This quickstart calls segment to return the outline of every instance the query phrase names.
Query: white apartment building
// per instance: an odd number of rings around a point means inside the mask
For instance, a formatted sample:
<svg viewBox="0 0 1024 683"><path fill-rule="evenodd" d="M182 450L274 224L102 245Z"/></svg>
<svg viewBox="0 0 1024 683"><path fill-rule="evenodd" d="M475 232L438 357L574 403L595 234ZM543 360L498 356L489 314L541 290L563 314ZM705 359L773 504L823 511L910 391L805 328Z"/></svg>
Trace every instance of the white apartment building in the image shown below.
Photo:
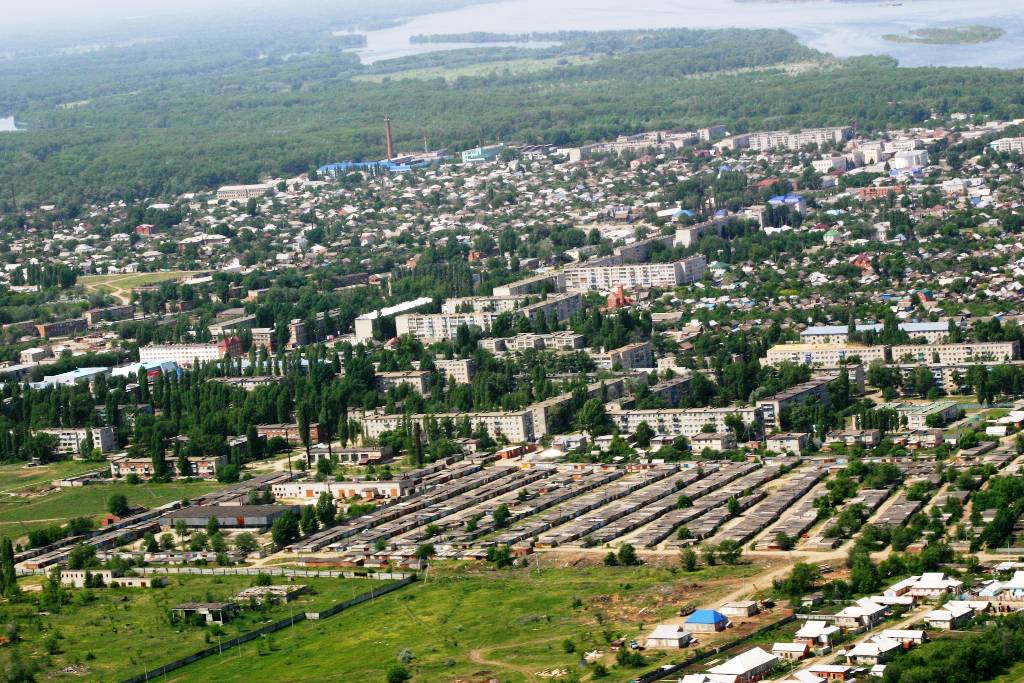
<svg viewBox="0 0 1024 683"><path fill-rule="evenodd" d="M448 340L455 337L460 326L464 325L471 328L475 327L485 331L489 330L497 318L499 314L491 312L472 312L468 313L410 314L399 315L395 320L397 336L409 335L428 343Z"/></svg>
<svg viewBox="0 0 1024 683"><path fill-rule="evenodd" d="M381 319L409 312L432 303L433 299L429 297L421 297L416 299L363 314L357 317L354 322L355 336L358 341L365 342L373 339L375 328Z"/></svg>
<svg viewBox="0 0 1024 683"><path fill-rule="evenodd" d="M1003 361L1016 359L1019 355L1019 344L1015 341L1010 342L978 342L955 344L909 345L893 346L891 350L892 361L896 363L937 363L943 365L952 365L990 361Z"/></svg>
<svg viewBox="0 0 1024 683"><path fill-rule="evenodd" d="M989 146L994 150L998 152L1015 153L1024 153L1024 137L1012 137L1010 138L1004 138L993 141Z"/></svg>
<svg viewBox="0 0 1024 683"><path fill-rule="evenodd" d="M151 345L139 348L139 357L140 363L153 363L159 361L174 361L179 367L190 367L196 362L201 363L215 361L227 355L236 356L241 355L241 340L236 337L232 337L213 343L173 344Z"/></svg>
<svg viewBox="0 0 1024 683"><path fill-rule="evenodd" d="M848 169L848 162L847 157L835 155L812 161L812 166L819 174L827 174L834 170L845 171Z"/></svg>
<svg viewBox="0 0 1024 683"><path fill-rule="evenodd" d="M823 325L809 327L800 332L800 338L801 342L812 344L840 344L848 342L848 325ZM906 333L912 338L924 338L930 345L943 341L949 334L949 321L928 322L904 322L898 324L898 329ZM871 331L879 333L883 330L883 323L857 324L855 328L857 332L862 333Z"/></svg>
<svg viewBox="0 0 1024 683"><path fill-rule="evenodd" d="M402 385L407 385L421 395L426 396L429 392L428 384L431 372L423 370L412 370L410 371L394 371L376 372L374 378L374 386L377 391L386 392L392 388Z"/></svg>
<svg viewBox="0 0 1024 683"><path fill-rule="evenodd" d="M564 269L566 291L607 291L619 286L627 288L646 288L655 287L670 288L700 280L706 269L706 261L702 254L673 263L657 264L631 264L592 266L583 265Z"/></svg>
<svg viewBox="0 0 1024 683"><path fill-rule="evenodd" d="M828 143L836 143L843 142L848 138L851 131L850 127L830 127L826 128L805 129L794 133L787 131L772 131L753 133L746 136L746 144L742 144L741 140L736 142L738 147L747 147L755 152L780 148L787 149L799 149L810 144L822 145ZM735 136L739 138L745 136Z"/></svg>
<svg viewBox="0 0 1024 683"><path fill-rule="evenodd" d="M396 318L396 331L399 336L410 335L428 343L447 340L455 337L460 326L476 327L486 331L490 329L500 314L497 312L473 311L471 312L427 314L409 314L401 315ZM522 315L536 322L542 315L546 320L553 316L559 321L567 320L582 309L582 296L577 292L551 296L541 301L511 311L517 315Z"/></svg>
<svg viewBox="0 0 1024 683"><path fill-rule="evenodd" d="M712 425L715 432L724 432L730 430L725 421L728 415L737 415L747 424L760 425L760 409L753 407L730 407L726 408L685 408L636 410L608 409L607 414L623 433L632 433L645 421L657 434L692 437L702 433L706 425Z"/></svg>
<svg viewBox="0 0 1024 683"><path fill-rule="evenodd" d="M468 419L472 429L476 430L482 425L493 439L503 438L511 443L534 441L533 413L529 410L510 412L450 413L441 413L430 415L420 414L408 416L404 415L391 415L374 412L352 412L352 417L360 425L364 438L377 439L383 432L397 430L407 424L411 425L417 423L424 427L430 417L440 422L447 419L456 424Z"/></svg>
<svg viewBox="0 0 1024 683"><path fill-rule="evenodd" d="M650 368L654 367L653 348L650 342L640 342L602 353L590 353L591 357L598 368L609 370L620 368L624 370L639 368Z"/></svg>
<svg viewBox="0 0 1024 683"><path fill-rule="evenodd" d="M218 200L229 201L247 200L251 198L259 198L264 196L271 190L273 186L269 184L256 184L252 185L241 185L225 186L218 189L217 194Z"/></svg>
<svg viewBox="0 0 1024 683"><path fill-rule="evenodd" d="M851 358L859 358L861 363L866 365L876 360L887 361L886 352L888 347L880 345L876 346L868 346L860 344L824 344L791 343L774 346L767 351L766 362L771 365L776 365L786 361L799 364L822 367L836 367Z"/></svg>
<svg viewBox="0 0 1024 683"><path fill-rule="evenodd" d="M575 333L566 331L548 334L534 334L526 333L506 338L492 338L480 339L479 346L493 353L514 352L528 350L562 350L566 351L577 350L584 348L585 336Z"/></svg>
<svg viewBox="0 0 1024 683"><path fill-rule="evenodd" d="M514 312L523 302L526 296L481 296L475 297L451 298L446 300L441 308L441 313L456 313L462 311L487 312Z"/></svg>
<svg viewBox="0 0 1024 683"><path fill-rule="evenodd" d="M117 450L118 446L116 433L113 427L79 428L57 428L36 430L36 433L43 433L56 437L58 442L57 453L78 455L81 447L81 443L86 439L87 434L91 431L95 450L99 449L101 453L108 453Z"/></svg>

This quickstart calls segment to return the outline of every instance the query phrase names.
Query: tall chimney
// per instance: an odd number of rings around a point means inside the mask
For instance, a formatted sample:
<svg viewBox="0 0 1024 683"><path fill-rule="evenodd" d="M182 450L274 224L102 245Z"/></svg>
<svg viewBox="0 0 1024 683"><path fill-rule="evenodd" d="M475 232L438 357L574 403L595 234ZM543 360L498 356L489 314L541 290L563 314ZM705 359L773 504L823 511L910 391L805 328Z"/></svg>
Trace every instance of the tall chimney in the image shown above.
<svg viewBox="0 0 1024 683"><path fill-rule="evenodd" d="M395 157L391 127L391 120L389 117L385 117L384 121L385 125L387 153L387 159L390 160Z"/></svg>

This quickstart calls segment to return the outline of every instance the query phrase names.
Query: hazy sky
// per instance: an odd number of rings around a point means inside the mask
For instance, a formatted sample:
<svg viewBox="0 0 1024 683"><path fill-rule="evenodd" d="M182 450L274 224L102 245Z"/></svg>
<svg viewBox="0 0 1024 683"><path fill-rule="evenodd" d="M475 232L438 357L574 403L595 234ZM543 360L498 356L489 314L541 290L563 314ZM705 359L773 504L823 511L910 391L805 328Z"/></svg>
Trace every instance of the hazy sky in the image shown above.
<svg viewBox="0 0 1024 683"><path fill-rule="evenodd" d="M273 1L269 0L0 0L0 29L7 30L22 28L37 29L51 27L64 29L73 28L75 24L87 25L91 28L98 24L116 25L126 23L131 24L173 17L182 17L190 15L218 13L237 8L244 8L250 10L254 7L265 6L287 7L288 0Z"/></svg>

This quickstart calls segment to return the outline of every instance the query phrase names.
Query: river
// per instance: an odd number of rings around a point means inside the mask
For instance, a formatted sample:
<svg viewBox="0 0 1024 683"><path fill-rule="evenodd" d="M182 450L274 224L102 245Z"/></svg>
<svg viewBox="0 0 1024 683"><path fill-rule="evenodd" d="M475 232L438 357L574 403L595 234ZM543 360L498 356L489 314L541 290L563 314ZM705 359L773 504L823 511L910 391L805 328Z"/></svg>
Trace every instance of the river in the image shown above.
<svg viewBox="0 0 1024 683"><path fill-rule="evenodd" d="M832 2L825 0L808 0L793 2L737 2L733 0L620 0L507 0L493 4L473 5L460 10L417 16L396 27L367 32L367 47L355 51L365 63L451 48L476 46L467 44L446 45L410 44L410 35L472 32L519 33L571 30L604 30L658 28L778 28L792 31L805 45L842 57L882 53L896 58L903 66L981 66L1005 68L1024 68L1024 17L1016 0L896 0L892 2ZM1003 28L1007 33L997 41L976 45L933 45L892 43L882 39L883 34L904 33L917 28L982 24Z"/></svg>

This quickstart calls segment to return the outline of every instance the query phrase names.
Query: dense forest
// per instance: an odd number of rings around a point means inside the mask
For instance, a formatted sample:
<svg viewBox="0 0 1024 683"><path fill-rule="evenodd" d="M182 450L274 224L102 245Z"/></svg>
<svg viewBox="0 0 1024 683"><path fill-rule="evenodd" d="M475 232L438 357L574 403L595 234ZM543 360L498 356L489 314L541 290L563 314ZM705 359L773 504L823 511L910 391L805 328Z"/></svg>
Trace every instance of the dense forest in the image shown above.
<svg viewBox="0 0 1024 683"><path fill-rule="evenodd" d="M216 36L200 32L172 44L160 42L69 57L45 54L0 62L0 112L14 112L26 132L0 136L0 180L19 203L168 195L235 182L253 182L264 174L296 174L319 164L347 158L373 158L383 154L382 116L392 117L399 149L420 149L425 137L433 146L468 147L493 139L576 144L652 128L690 128L722 122L733 131L852 123L865 130L925 122L934 112L969 111L1000 117L1019 116L1024 109L1024 72L966 68L901 69L889 58L836 59L802 46L793 35L781 31L675 30L540 34L558 44L536 50L525 47L455 50L364 65L346 48L352 36L333 41L330 31L307 35L301 49L284 45L287 29L274 37ZM397 78L404 72L432 67L458 68L476 66L453 78ZM524 60L547 60L545 68L521 72L502 66ZM782 69L799 62L801 69Z"/></svg>

